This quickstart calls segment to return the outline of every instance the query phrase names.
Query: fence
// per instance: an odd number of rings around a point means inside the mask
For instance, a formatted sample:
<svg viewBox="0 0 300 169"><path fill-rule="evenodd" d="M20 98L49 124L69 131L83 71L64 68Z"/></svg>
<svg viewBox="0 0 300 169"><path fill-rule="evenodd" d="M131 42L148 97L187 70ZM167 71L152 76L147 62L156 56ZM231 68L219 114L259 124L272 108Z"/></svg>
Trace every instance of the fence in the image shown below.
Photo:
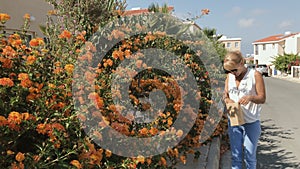
<svg viewBox="0 0 300 169"><path fill-rule="evenodd" d="M291 69L291 73L292 77L299 78L300 78L300 66L292 66Z"/></svg>

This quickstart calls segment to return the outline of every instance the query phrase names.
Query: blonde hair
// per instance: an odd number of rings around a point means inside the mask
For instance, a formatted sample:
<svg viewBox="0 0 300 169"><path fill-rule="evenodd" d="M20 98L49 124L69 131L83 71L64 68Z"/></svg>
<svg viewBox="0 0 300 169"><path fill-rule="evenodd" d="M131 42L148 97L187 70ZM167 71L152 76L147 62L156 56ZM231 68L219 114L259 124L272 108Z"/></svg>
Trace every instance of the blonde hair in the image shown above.
<svg viewBox="0 0 300 169"><path fill-rule="evenodd" d="M245 61L244 60L244 59L241 52L239 51L229 51L225 56L224 61L224 65L223 63L224 69L229 70L235 69L237 65L238 64Z"/></svg>

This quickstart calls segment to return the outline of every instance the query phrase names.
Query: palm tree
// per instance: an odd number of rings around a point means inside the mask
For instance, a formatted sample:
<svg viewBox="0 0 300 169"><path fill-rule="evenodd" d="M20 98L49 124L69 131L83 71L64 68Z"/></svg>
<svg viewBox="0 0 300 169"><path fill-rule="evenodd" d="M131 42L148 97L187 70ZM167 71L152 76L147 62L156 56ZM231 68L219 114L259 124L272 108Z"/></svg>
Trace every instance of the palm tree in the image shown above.
<svg viewBox="0 0 300 169"><path fill-rule="evenodd" d="M227 52L227 51L222 43L218 41L223 35L217 35L217 30L214 28L210 29L212 28L203 28L202 30L203 32L208 38L212 43L212 44L214 48L218 54L220 58L221 61L223 61L225 56Z"/></svg>

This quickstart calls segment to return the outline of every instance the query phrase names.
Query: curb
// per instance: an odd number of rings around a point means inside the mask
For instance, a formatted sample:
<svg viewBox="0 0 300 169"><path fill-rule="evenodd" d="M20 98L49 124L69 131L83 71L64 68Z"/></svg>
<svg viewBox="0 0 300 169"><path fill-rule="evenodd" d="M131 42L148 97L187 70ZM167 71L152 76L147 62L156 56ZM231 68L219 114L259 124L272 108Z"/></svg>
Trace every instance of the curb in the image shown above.
<svg viewBox="0 0 300 169"><path fill-rule="evenodd" d="M220 159L221 137L219 136L216 137L213 137L211 141L206 145L204 145L199 148L195 149L196 150L200 152L200 156L198 159L194 159L194 156L192 155L188 155L186 160L188 161L184 164L180 163L175 166L176 169L219 169L220 165Z"/></svg>
<svg viewBox="0 0 300 169"><path fill-rule="evenodd" d="M209 150L208 154L207 163L206 169L219 169L220 165L220 156L221 136L217 136L219 137L214 137L212 140Z"/></svg>
<svg viewBox="0 0 300 169"><path fill-rule="evenodd" d="M231 169L231 154L230 150L228 150L221 156L220 165L220 169Z"/></svg>

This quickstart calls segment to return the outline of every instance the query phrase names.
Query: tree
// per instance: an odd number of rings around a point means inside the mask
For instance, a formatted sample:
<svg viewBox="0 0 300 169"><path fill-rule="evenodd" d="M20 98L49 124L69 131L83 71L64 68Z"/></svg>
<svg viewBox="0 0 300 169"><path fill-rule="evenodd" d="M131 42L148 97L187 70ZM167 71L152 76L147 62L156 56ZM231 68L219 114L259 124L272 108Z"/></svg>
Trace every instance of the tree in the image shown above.
<svg viewBox="0 0 300 169"><path fill-rule="evenodd" d="M161 8L157 3L155 4L156 3L151 3L153 4L149 5L148 10L150 12L155 12L166 13L167 14L171 12L171 10L170 12L168 6L165 2Z"/></svg>
<svg viewBox="0 0 300 169"><path fill-rule="evenodd" d="M289 73L291 68L291 66L293 66L297 64L298 61L299 63L300 57L298 54L290 54L284 53L283 55L279 55L275 57L274 56L274 61L272 62L277 70L281 71L285 73Z"/></svg>
<svg viewBox="0 0 300 169"><path fill-rule="evenodd" d="M207 27L202 30L203 32L208 38L212 42L215 49L220 58L221 61L223 61L225 56L227 52L227 51L222 43L218 41L222 36L223 35L217 35L217 30L214 28L207 28Z"/></svg>

